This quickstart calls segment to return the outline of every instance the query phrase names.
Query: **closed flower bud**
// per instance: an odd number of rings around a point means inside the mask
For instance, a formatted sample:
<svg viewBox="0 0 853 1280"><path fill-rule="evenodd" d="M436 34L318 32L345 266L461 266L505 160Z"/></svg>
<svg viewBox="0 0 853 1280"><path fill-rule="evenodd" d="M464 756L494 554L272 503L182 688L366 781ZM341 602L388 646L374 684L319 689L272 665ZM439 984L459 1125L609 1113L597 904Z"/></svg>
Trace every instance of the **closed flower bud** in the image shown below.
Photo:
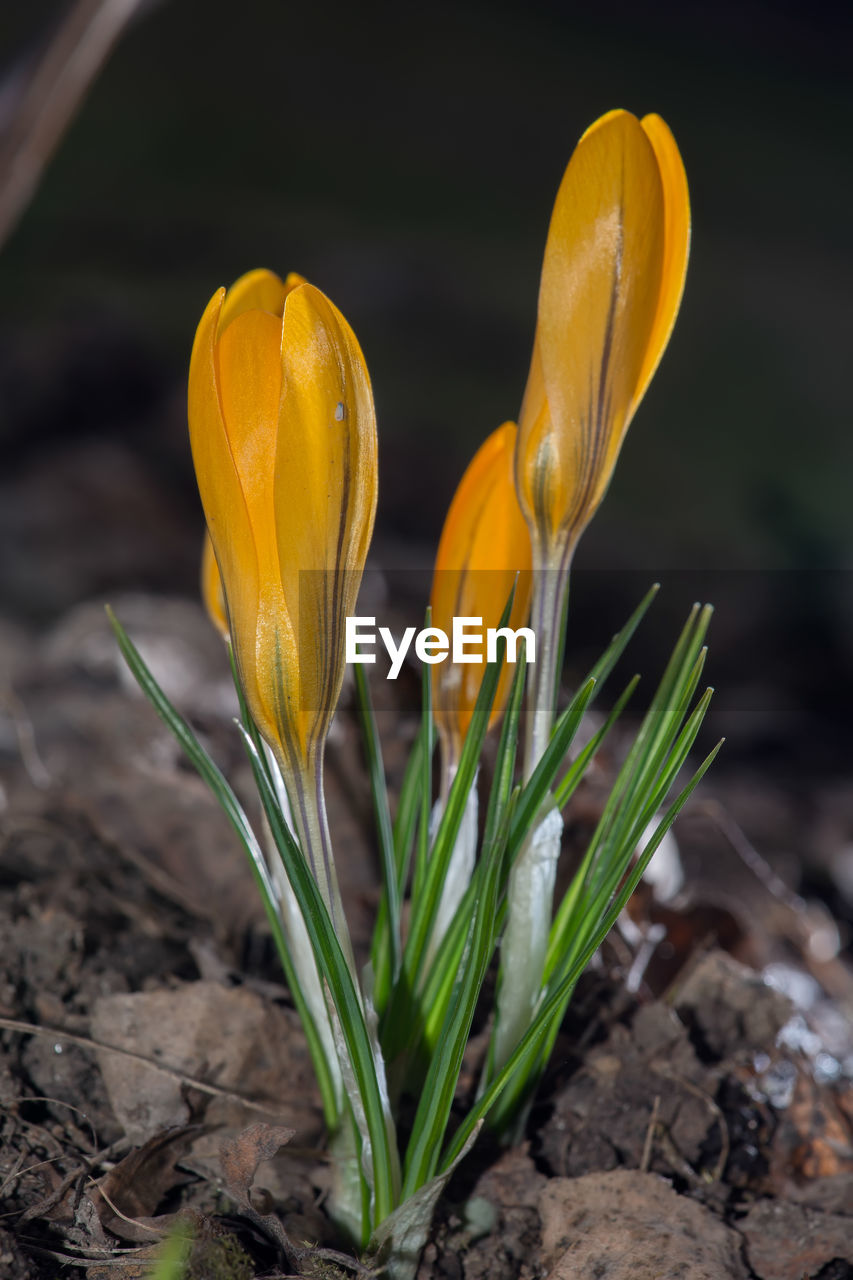
<svg viewBox="0 0 853 1280"><path fill-rule="evenodd" d="M517 427L509 421L492 433L478 450L464 474L449 507L439 545L431 593L432 625L451 634L454 617L481 617L483 629L497 628L514 584L516 588L508 626L515 629L524 625L529 611L532 585L530 536L515 493L512 470ZM446 760L457 760L472 715L485 670L485 659L481 662L442 662L433 671L434 712ZM489 724L494 724L504 711L514 668L506 662L500 678Z"/></svg>
<svg viewBox="0 0 853 1280"><path fill-rule="evenodd" d="M621 110L605 114L580 138L556 197L543 263L533 357L520 418L516 462L518 499L547 562L566 561L605 493L628 426L666 347L682 297L689 245L690 223L687 183L679 153L667 125L655 114L641 119Z"/></svg>
<svg viewBox="0 0 853 1280"><path fill-rule="evenodd" d="M196 473L227 612L227 622L247 703L260 731L273 748L287 774L304 774L323 746L340 691L344 668L344 618L353 611L373 525L377 492L375 415L369 379L362 352L346 320L323 294L296 275L283 281L268 271L253 271L214 295L200 323L193 350L189 382L189 426Z"/></svg>

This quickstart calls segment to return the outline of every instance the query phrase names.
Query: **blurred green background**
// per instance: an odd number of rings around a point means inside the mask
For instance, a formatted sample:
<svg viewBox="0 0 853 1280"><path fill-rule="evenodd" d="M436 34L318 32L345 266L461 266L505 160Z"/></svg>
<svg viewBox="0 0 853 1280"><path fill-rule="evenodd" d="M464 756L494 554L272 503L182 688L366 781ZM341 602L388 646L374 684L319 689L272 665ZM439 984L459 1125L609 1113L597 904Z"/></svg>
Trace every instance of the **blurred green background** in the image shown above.
<svg viewBox="0 0 853 1280"><path fill-rule="evenodd" d="M553 3L287 4L271 0L161 0L147 6L124 35L61 145L34 200L0 255L0 609L47 620L76 600L134 587L195 591L200 515L191 474L183 405L187 360L196 323L213 289L255 265L302 272L335 298L360 337L373 378L381 436L381 485L376 558L429 565L449 496L480 439L519 408L532 338L540 263L553 198L576 139L593 118L615 106L663 114L680 144L691 186L695 233L685 300L670 348L629 433L611 492L580 547L577 636L591 617L596 646L655 575L677 570L680 596L710 594L723 606L716 633L720 652L752 667L766 638L790 648L785 662L827 682L851 670L849 566L853 560L853 435L849 421L851 251L851 10L827 6L759 3L578 6ZM1 103L66 6L7 2L0 12ZM850 724L836 683L823 697L829 717Z"/></svg>

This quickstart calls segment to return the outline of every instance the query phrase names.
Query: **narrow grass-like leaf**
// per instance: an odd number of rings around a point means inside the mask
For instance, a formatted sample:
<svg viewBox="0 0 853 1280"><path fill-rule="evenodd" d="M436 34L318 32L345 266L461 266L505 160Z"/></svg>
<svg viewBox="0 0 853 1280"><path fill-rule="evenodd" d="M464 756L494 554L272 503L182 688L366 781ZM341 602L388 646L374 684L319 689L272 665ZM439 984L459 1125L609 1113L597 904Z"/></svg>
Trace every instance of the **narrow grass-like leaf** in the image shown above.
<svg viewBox="0 0 853 1280"><path fill-rule="evenodd" d="M661 781L648 795L647 808L634 823L618 840L608 841L601 852L600 861L603 873L596 882L588 883L576 902L572 916L561 916L555 921L546 964L546 982L553 973L570 962L619 884L649 824L664 802L672 782L684 763L697 734L711 697L710 689L703 697L673 748L672 757Z"/></svg>
<svg viewBox="0 0 853 1280"><path fill-rule="evenodd" d="M700 648L711 612L694 607L682 632L627 759L616 780L581 865L559 907L553 923L545 967L545 985L556 970L561 974L570 966L622 880L646 826L664 799L694 740L707 706L707 694L684 728L682 724L701 672L705 652ZM500 1127L507 1125L528 1091L528 1079L520 1077L511 1083L490 1122ZM551 1044L547 1036L541 1048L540 1066L529 1062L526 1074L535 1079ZM665 762L671 750L674 754L667 769Z"/></svg>
<svg viewBox="0 0 853 1280"><path fill-rule="evenodd" d="M427 875L430 841L430 819L432 807L432 766L434 750L434 725L432 713L432 693L431 666L425 662L422 666L422 729L424 752L421 762L420 789L420 809L412 893L413 900L420 898ZM431 621L431 608L426 611L425 627L429 628Z"/></svg>
<svg viewBox="0 0 853 1280"><path fill-rule="evenodd" d="M361 721L365 753L367 760L381 860L384 898L386 903L385 923L390 959L392 982L397 977L400 961L400 896L392 826L380 742L367 677L362 663L356 663L354 668L356 689Z"/></svg>
<svg viewBox="0 0 853 1280"><path fill-rule="evenodd" d="M685 715L698 683L704 661L704 650L694 657L693 646L688 646L683 655L683 666L668 686L668 697L663 707L654 702L637 736L642 748L630 754L625 768L621 771L593 840L595 846L605 839L616 845L631 826L639 810L646 806L649 792L676 735L680 732ZM599 860L596 867L606 866L606 860ZM593 874L593 886L599 873L597 869Z"/></svg>
<svg viewBox="0 0 853 1280"><path fill-rule="evenodd" d="M263 761L264 767L273 789L278 793L268 755L262 744L262 740L248 707L241 683L236 657L230 638L226 640L226 649L229 661L233 683L237 695L241 719L251 736L260 757Z"/></svg>
<svg viewBox="0 0 853 1280"><path fill-rule="evenodd" d="M323 899L304 857L280 814L274 793L248 731L242 729L244 741L263 804L308 933L317 963L328 985L339 1020L364 1110L371 1145L374 1177L373 1221L366 1225L371 1229L395 1207L398 1188L396 1174L397 1158L390 1145L379 1082L361 1000Z"/></svg>
<svg viewBox="0 0 853 1280"><path fill-rule="evenodd" d="M526 642L522 641L501 731L486 816L483 838L483 848L490 846L502 821L513 790L513 781L527 666L527 655Z"/></svg>
<svg viewBox="0 0 853 1280"><path fill-rule="evenodd" d="M438 1040L460 967L467 934L475 904L482 898L482 881L490 867L484 854L475 866L471 881L440 944L426 977L422 1002L425 1013L422 1035L426 1053L431 1054ZM483 851L494 846L499 827L518 788L512 787L526 670L526 647L522 644L509 695L507 709L501 730L483 836ZM418 1046L410 1043L408 1051L413 1052Z"/></svg>
<svg viewBox="0 0 853 1280"><path fill-rule="evenodd" d="M425 734L432 727L422 720L407 761L393 826L393 835L398 899L402 899L409 871L414 838L420 809L421 783ZM377 1011L381 1016L386 1006L392 983L392 970L388 928L388 902L383 888L377 913L371 945L371 961L374 973L374 1003Z"/></svg>
<svg viewBox="0 0 853 1280"><path fill-rule="evenodd" d="M595 680L598 693L611 672L622 655L659 590L659 584L654 583L623 627L613 637L607 648L592 668L587 678Z"/></svg>
<svg viewBox="0 0 853 1280"><path fill-rule="evenodd" d="M485 1091L457 1129L441 1158L440 1171L452 1163L479 1122L490 1113L514 1076L523 1080L535 1064L553 1018L563 1006L578 978L614 923L637 884L649 860L679 811L706 772L722 744L718 743L705 760L668 811L634 872L626 881L623 889L593 936L568 972L543 1001L526 1032L505 1064L490 1082Z"/></svg>
<svg viewBox="0 0 853 1280"><path fill-rule="evenodd" d="M419 973L438 905L445 876L471 786L474 782L503 661L506 645L504 637L500 637L497 648L497 659L487 665L460 757L458 768L450 788L446 805L428 857L426 874L420 886L420 893L413 896L411 924L405 952L405 962L410 976Z"/></svg>
<svg viewBox="0 0 853 1280"><path fill-rule="evenodd" d="M647 763L653 752L678 730L678 724L673 728L673 710L681 700L699 651L709 615L700 612L698 606L694 606L682 631L633 744L612 788L588 850L585 862L590 874L594 874L599 847L610 831L619 811L630 803L630 796L643 780ZM570 909L561 905L558 920Z"/></svg>
<svg viewBox="0 0 853 1280"><path fill-rule="evenodd" d="M420 771L423 767L422 756L428 727L422 721L411 750L405 769L393 826L393 835L398 878L398 885L401 897L405 886L406 875L418 813Z"/></svg>
<svg viewBox="0 0 853 1280"><path fill-rule="evenodd" d="M610 860L600 854L607 842L618 858L618 837L630 824L625 821L638 797L647 802L650 782L681 725L680 709L686 707L685 696L691 696L701 667L697 668L700 646L706 630L709 613L694 606L676 645L629 753L613 785L582 862L558 909L553 923L545 972L546 978L575 928L573 921L585 913L597 882L606 872Z"/></svg>
<svg viewBox="0 0 853 1280"><path fill-rule="evenodd" d="M618 699L603 725L599 728L573 762L554 790L554 801L558 808L565 808L581 781L591 760L601 747L624 710L639 682L639 675L635 675Z"/></svg>
<svg viewBox="0 0 853 1280"><path fill-rule="evenodd" d="M315 1023L302 997L277 904L277 894L262 849L240 804L222 773L198 741L186 720L178 713L156 681L133 643L108 606L107 614L121 651L140 688L171 732L226 814L247 854L252 873L259 890L273 938L298 1013L303 1023L321 1094L327 1125L333 1130L340 1120L334 1088Z"/></svg>
<svg viewBox="0 0 853 1280"><path fill-rule="evenodd" d="M611 891L620 890L612 896L603 893L597 902L577 915L578 931L573 938L573 943L560 958L560 965L545 985L548 992L557 986L565 989L565 974L574 974L574 980L564 993L564 1000L553 1013L550 1027L540 1049L538 1062L531 1062L527 1082L516 1080L509 1085L489 1120L499 1129L511 1119L524 1097L528 1097L547 1065L576 982L591 957L605 939L636 888L654 853L720 749L723 742L718 742L661 819L630 871L623 860L620 874L611 885ZM702 719L711 693L709 689L696 713ZM629 861L643 832L639 831L629 853ZM683 762L686 751L678 751Z"/></svg>
<svg viewBox="0 0 853 1280"><path fill-rule="evenodd" d="M396 1058L406 1044L411 1043L419 1036L423 1021L423 1010L416 996L416 989L424 980L423 961L437 912L445 877L469 793L475 779L506 650L505 636L499 636L494 661L487 663L443 814L429 853L425 874L416 881L412 896L412 911L399 979L393 991L382 1025L383 1045L390 1059ZM509 619L515 592L512 588L498 627L505 628Z"/></svg>
<svg viewBox="0 0 853 1280"><path fill-rule="evenodd" d="M486 868L481 895L476 902L464 955L455 989L435 1045L426 1079L422 1089L404 1165L403 1199L435 1174L478 998L495 946L495 909L509 824L507 814L493 843L483 849L482 862Z"/></svg>
<svg viewBox="0 0 853 1280"><path fill-rule="evenodd" d="M565 757L595 690L595 682L591 677L577 692L567 707L557 720L547 747L529 780L522 790L516 809L508 843L510 856L519 848L535 823L543 802Z"/></svg>
<svg viewBox="0 0 853 1280"><path fill-rule="evenodd" d="M633 824L619 831L605 846L600 856L602 871L598 883L590 886L577 903L571 917L555 920L546 966L546 982L570 962L615 892L625 874L639 843L653 818L659 811L695 740L711 700L712 692L709 688L705 693L673 744L669 759L660 776L647 791L645 808L635 817ZM645 849L642 858L647 862Z"/></svg>
<svg viewBox="0 0 853 1280"><path fill-rule="evenodd" d="M667 794L670 786L685 760L703 719L712 691L708 689L690 716L685 720L704 662L704 651L693 667L679 703L669 721L666 736L658 739L644 760L639 774L632 782L626 801L617 815L607 837L615 845L631 842L633 833L641 836L647 824Z"/></svg>

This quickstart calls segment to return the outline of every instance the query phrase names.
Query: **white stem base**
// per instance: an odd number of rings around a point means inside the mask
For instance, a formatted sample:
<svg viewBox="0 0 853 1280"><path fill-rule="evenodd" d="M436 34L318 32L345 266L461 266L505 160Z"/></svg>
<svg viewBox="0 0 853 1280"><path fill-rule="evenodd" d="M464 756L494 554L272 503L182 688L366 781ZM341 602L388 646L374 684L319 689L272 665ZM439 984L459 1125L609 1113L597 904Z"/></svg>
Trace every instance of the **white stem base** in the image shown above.
<svg viewBox="0 0 853 1280"><path fill-rule="evenodd" d="M465 806L444 882L434 923L424 962L426 970L430 967L471 879L475 863L478 834L478 805L477 776L476 774L466 800ZM432 841L445 811L445 802L440 796L433 808L430 821L430 840ZM454 766L446 781L446 788L448 792L456 772Z"/></svg>
<svg viewBox="0 0 853 1280"><path fill-rule="evenodd" d="M509 892L511 907L501 946L501 973L495 1041L494 1068L500 1070L529 1026L538 1004L551 924L554 886L564 824L559 811L553 808L540 822L531 834L511 873Z"/></svg>

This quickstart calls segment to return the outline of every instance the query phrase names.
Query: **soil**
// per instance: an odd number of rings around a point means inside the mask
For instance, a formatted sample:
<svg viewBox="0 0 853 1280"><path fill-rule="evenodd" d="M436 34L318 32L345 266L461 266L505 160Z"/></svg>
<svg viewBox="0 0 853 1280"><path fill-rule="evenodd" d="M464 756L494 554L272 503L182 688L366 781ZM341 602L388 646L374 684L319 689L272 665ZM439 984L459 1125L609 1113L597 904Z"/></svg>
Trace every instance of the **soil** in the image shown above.
<svg viewBox="0 0 853 1280"><path fill-rule="evenodd" d="M327 1179L319 1101L303 1036L282 980L251 877L226 821L124 671L99 605L77 607L46 631L0 622L0 764L0 1275L5 1280L84 1276L96 1280L144 1276L161 1239L180 1222L193 1232L191 1275L198 1280L353 1274L322 1211ZM780 786L750 787L723 772L698 794L669 848L669 878L641 888L621 932L615 932L580 985L520 1146L500 1152L483 1142L456 1173L441 1204L418 1279L481 1280L678 1277L684 1280L842 1280L853 1277L853 984L840 904L797 896L806 880L787 881L764 861L739 825L748 807L753 841L789 850L810 842L814 856L804 874L829 885L826 866L849 865L850 792L826 793L808 840ZM195 603L140 596L112 601L148 660L250 804L249 778L231 722L233 695L218 641ZM329 802L343 891L357 948L363 955L377 892L369 797L347 695L329 746ZM598 811L618 741L577 799L567 833L567 860ZM386 734L393 785L415 714L397 710L397 737Z"/></svg>

